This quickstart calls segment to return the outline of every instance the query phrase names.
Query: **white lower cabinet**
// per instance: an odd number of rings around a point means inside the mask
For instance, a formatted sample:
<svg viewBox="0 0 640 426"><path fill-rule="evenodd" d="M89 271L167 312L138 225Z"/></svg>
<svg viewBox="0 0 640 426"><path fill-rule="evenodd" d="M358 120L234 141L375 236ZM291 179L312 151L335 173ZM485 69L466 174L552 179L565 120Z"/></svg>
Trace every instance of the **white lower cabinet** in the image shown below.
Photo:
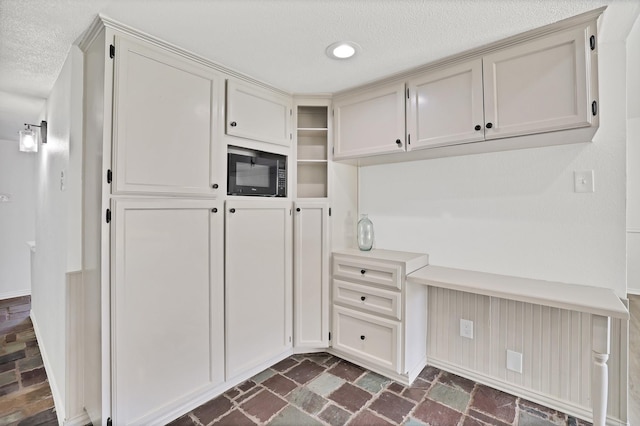
<svg viewBox="0 0 640 426"><path fill-rule="evenodd" d="M225 295L226 379L230 380L263 364L292 349L292 342L291 211L291 202L284 200L270 200L262 199L255 201L227 201L225 207L226 230L225 239Z"/></svg>
<svg viewBox="0 0 640 426"><path fill-rule="evenodd" d="M350 249L333 252L333 298L332 351L338 356L406 384L410 384L426 364L427 319L426 314L427 296L426 287L406 283L406 275L428 264L428 255L423 254L374 249L368 252Z"/></svg>
<svg viewBox="0 0 640 426"><path fill-rule="evenodd" d="M151 199L119 199L113 201L112 239L112 366L113 424L124 425L149 423L224 381L224 322L222 253L223 245L223 215L218 201Z"/></svg>
<svg viewBox="0 0 640 426"><path fill-rule="evenodd" d="M329 329L329 238L328 202L296 202L294 212L294 345L296 349L307 349L324 348L328 347Z"/></svg>

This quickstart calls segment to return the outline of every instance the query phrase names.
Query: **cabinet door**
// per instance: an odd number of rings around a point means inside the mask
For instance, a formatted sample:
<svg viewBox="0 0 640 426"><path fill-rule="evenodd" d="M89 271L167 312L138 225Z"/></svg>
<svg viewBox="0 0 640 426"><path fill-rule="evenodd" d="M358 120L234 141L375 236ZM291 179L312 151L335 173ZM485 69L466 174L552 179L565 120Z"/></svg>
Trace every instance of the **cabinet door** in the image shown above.
<svg viewBox="0 0 640 426"><path fill-rule="evenodd" d="M223 81L206 68L162 49L116 36L114 84L113 146L114 170L112 190L114 194L147 193L174 195L183 194L202 196L215 195L220 184L213 160L216 155L213 137L217 124L219 86Z"/></svg>
<svg viewBox="0 0 640 426"><path fill-rule="evenodd" d="M254 86L229 80L227 86L226 134L290 147L292 138L290 127L290 123L292 112L292 98Z"/></svg>
<svg viewBox="0 0 640 426"><path fill-rule="evenodd" d="M226 372L229 379L271 360L292 347L291 329L291 206L290 202L277 200L260 200L256 201L227 201L226 206L225 269L226 361Z"/></svg>
<svg viewBox="0 0 640 426"><path fill-rule="evenodd" d="M329 247L328 238L329 234L328 207L327 203L297 202L295 205L294 222L294 345L298 348L322 348L328 346L329 321Z"/></svg>
<svg viewBox="0 0 640 426"><path fill-rule="evenodd" d="M396 83L353 95L349 95L335 100L334 105L335 145L334 159L345 159L378 154L400 152L405 151L405 88L404 83Z"/></svg>
<svg viewBox="0 0 640 426"><path fill-rule="evenodd" d="M485 138L489 139L590 126L593 120L591 109L590 77L592 73L590 69L591 60L586 60L591 53L587 41L590 31L589 27L571 30L498 51L483 58L486 126Z"/></svg>
<svg viewBox="0 0 640 426"><path fill-rule="evenodd" d="M171 200L115 200L113 205L112 238L112 349L113 411L114 425L152 424L154 419L179 407L205 389L214 387L224 381L224 344L223 255L223 214L217 201Z"/></svg>
<svg viewBox="0 0 640 426"><path fill-rule="evenodd" d="M408 118L409 150L465 143L484 140L483 94L482 89L482 59L478 59L425 74L408 82L409 98Z"/></svg>

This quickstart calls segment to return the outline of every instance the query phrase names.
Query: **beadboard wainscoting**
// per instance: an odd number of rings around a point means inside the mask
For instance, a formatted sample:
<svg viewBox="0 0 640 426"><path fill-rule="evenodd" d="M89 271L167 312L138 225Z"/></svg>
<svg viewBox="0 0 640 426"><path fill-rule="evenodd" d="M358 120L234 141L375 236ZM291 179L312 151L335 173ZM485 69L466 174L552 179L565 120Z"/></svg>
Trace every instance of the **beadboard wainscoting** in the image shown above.
<svg viewBox="0 0 640 426"><path fill-rule="evenodd" d="M66 384L67 393L65 404L65 426L80 426L88 424L90 420L84 408L84 353L82 349L84 345L84 302L83 271L75 271L66 273L67 308L66 313L67 342L66 355L66 363L67 367Z"/></svg>
<svg viewBox="0 0 640 426"><path fill-rule="evenodd" d="M428 294L428 364L475 380L584 419L591 420L591 369L592 363L591 314L435 287L430 287ZM627 425L627 347L628 321L611 318L611 350L608 362L609 382L607 425ZM522 374L506 369L506 350L522 353ZM460 319L473 320L473 339L460 337Z"/></svg>

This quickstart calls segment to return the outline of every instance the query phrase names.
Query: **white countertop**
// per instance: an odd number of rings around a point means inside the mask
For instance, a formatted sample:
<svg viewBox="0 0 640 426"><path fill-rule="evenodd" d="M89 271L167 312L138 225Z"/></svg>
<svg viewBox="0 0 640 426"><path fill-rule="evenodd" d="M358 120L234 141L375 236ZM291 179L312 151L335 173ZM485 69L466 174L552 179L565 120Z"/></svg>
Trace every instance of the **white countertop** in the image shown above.
<svg viewBox="0 0 640 426"><path fill-rule="evenodd" d="M433 266L429 265L417 270L407 276L407 281L413 283L490 296L588 313L616 318L629 319L629 311L612 289L605 288L508 276L452 268Z"/></svg>
<svg viewBox="0 0 640 426"><path fill-rule="evenodd" d="M373 249L369 251L362 251L358 249L344 249L334 251L333 254L341 255L354 256L361 258L383 261L387 261L398 262L406 264L406 273L409 273L423 267L423 266L428 265L428 255L424 253L418 253L379 249Z"/></svg>

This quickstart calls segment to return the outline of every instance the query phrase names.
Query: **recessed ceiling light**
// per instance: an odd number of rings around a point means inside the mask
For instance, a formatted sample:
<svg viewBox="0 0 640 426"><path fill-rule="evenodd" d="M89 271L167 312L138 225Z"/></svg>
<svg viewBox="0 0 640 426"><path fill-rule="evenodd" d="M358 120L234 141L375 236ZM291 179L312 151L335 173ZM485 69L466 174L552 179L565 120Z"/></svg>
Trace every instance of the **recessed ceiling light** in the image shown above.
<svg viewBox="0 0 640 426"><path fill-rule="evenodd" d="M333 59L347 59L353 57L360 48L360 46L353 42L347 41L343 41L339 42L336 42L327 47L326 52L327 56Z"/></svg>

